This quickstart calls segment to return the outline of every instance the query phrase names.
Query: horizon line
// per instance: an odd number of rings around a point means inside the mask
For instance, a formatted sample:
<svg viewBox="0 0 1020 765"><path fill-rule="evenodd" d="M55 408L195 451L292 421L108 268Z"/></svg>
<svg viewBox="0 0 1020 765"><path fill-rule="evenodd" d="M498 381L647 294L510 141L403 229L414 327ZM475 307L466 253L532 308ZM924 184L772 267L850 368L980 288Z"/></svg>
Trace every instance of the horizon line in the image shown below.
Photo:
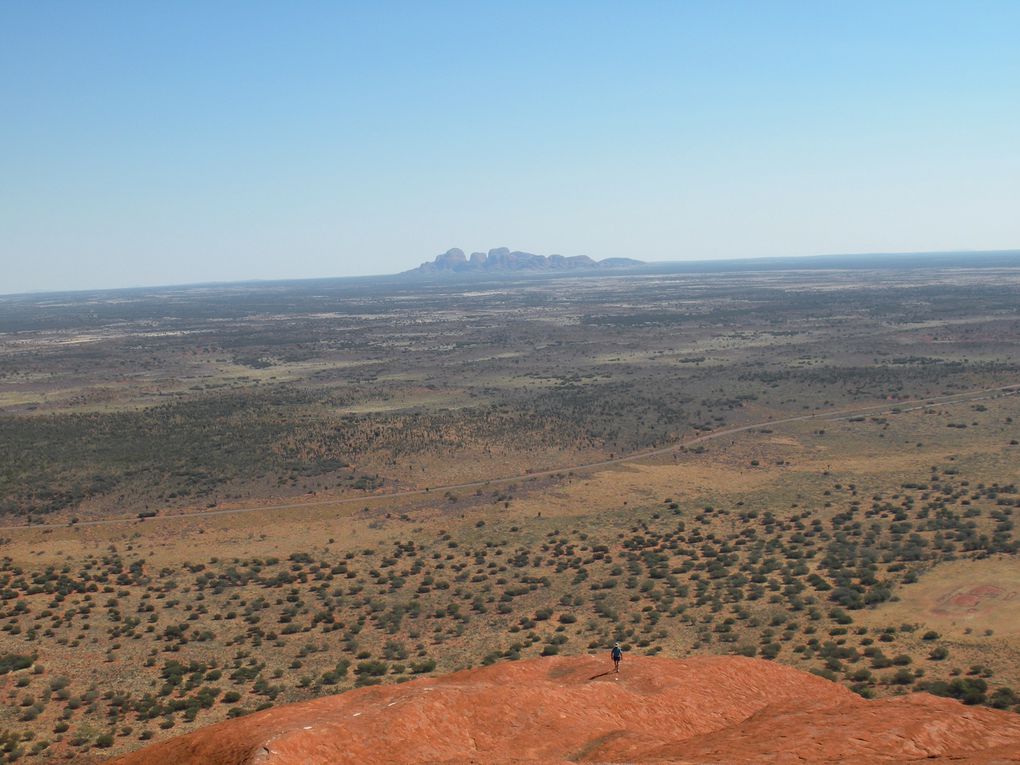
<svg viewBox="0 0 1020 765"><path fill-rule="evenodd" d="M739 257L703 258L645 261L630 268L620 269L600 275L620 275L642 270L642 268L671 265L703 265L822 259L831 258L861 258L927 256L1020 256L1020 248L984 249L913 250L805 254L793 255L751 255ZM412 274L417 270L417 265L408 270L388 273L353 275L312 276L223 279L193 282L175 282L107 287L65 288L44 288L19 292L0 293L0 298L34 297L41 296L141 290L161 290L239 285L275 284L296 282L379 279L395 278ZM524 270L516 272L497 272L497 274L511 274L524 277L547 275L585 276L590 272L583 271L549 272ZM450 274L427 274L432 278L446 278L464 276L463 271Z"/></svg>

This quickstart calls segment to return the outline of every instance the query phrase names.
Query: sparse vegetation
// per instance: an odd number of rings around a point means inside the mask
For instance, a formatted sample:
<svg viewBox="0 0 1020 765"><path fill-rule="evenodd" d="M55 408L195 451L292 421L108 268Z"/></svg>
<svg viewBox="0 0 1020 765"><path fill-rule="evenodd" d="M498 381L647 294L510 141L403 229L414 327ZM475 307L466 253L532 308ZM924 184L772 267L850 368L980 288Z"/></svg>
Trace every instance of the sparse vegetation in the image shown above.
<svg viewBox="0 0 1020 765"><path fill-rule="evenodd" d="M0 338L1 489L6 519L37 527L7 530L0 541L0 691L6 701L0 746L8 759L103 757L205 724L277 704L504 660L600 651L618 640L637 654L735 653L790 664L845 684L865 698L918 690L1015 711L1018 667L989 649L995 640L1015 647L1016 625L978 621L968 635L930 611L904 611L904 597L953 565L991 566L1018 555L1015 515L1020 504L1013 439L1019 398L1007 392L913 407L909 403L1013 382L1017 327L1005 287L905 283L881 290L846 290L806 278L794 293L751 282L694 288L670 279L639 285L642 309L617 308L618 280L600 280L576 295L552 281L513 298L553 306L539 320L505 297L465 297L459 316L444 313L449 288L437 287L409 308L396 296L302 295L302 313L289 315L278 297L253 297L263 318L237 319L253 308L241 300L211 309L197 298L158 334L147 333L166 304L100 305L97 343L51 345L47 334L76 332L78 318L41 306L0 309L0 327L20 333L17 347ZM175 522L172 512L244 505L252 498L288 503L312 491L319 505ZM674 442L683 437L687 446L615 470L572 470L569 466ZM523 478L382 500L376 491L432 487L515 473ZM770 426L694 444L696 434L767 421ZM129 516L122 525L85 525L110 514ZM988 339L980 358L966 358L977 334ZM842 417L825 413L854 405L871 411Z"/></svg>

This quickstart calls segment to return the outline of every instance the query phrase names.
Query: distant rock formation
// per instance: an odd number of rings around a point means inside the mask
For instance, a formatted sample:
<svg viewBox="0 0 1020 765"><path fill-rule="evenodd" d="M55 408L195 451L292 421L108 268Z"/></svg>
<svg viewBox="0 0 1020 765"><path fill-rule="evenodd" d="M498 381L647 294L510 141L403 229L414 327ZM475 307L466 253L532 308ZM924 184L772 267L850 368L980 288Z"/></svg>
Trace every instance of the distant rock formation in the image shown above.
<svg viewBox="0 0 1020 765"><path fill-rule="evenodd" d="M629 268L644 265L643 261L629 258L615 257L597 261L585 255L575 256L552 255L546 256L520 251L512 251L505 247L490 249L488 253L474 252L468 257L460 248L453 248L405 274L432 273L453 273L468 272L489 273L519 271L609 270Z"/></svg>
<svg viewBox="0 0 1020 765"><path fill-rule="evenodd" d="M975 707L921 693L868 701L835 683L770 661L733 656L704 656L683 660L626 655L620 674L614 674L608 656L561 657L502 663L440 677L426 677L406 683L362 688L338 695L273 708L203 728L116 759L110 765L408 765L422 763L512 765L561 765L572 762L730 765L737 762L814 765L915 762L988 765L1020 762L1020 716L1009 712Z"/></svg>

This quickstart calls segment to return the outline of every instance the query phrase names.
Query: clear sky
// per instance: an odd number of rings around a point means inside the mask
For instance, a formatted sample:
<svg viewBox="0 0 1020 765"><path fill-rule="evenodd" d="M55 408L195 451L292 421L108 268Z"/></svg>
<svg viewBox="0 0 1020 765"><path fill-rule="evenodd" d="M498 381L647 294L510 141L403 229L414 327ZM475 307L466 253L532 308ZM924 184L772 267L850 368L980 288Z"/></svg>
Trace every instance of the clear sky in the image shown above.
<svg viewBox="0 0 1020 765"><path fill-rule="evenodd" d="M4 0L0 4L0 292L242 279L370 274L404 270L454 245L469 251L502 245L537 252L668 260L874 251L1020 248L1020 2L853 0L665 2L570 0L343 2Z"/></svg>

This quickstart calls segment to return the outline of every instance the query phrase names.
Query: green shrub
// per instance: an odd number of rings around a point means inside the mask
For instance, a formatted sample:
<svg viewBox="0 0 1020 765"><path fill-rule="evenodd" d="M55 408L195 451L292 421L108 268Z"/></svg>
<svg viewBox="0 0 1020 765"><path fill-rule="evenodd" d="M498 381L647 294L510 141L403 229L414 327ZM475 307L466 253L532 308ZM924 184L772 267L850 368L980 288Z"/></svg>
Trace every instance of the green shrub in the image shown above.
<svg viewBox="0 0 1020 765"><path fill-rule="evenodd" d="M431 659L426 659L421 661L412 662L411 667L411 671L416 674L421 674L431 672L435 670L436 664L435 660Z"/></svg>
<svg viewBox="0 0 1020 765"><path fill-rule="evenodd" d="M10 672L29 668L33 663L36 657L32 656L11 653L13 654L3 654L0 658L0 675L4 675Z"/></svg>

